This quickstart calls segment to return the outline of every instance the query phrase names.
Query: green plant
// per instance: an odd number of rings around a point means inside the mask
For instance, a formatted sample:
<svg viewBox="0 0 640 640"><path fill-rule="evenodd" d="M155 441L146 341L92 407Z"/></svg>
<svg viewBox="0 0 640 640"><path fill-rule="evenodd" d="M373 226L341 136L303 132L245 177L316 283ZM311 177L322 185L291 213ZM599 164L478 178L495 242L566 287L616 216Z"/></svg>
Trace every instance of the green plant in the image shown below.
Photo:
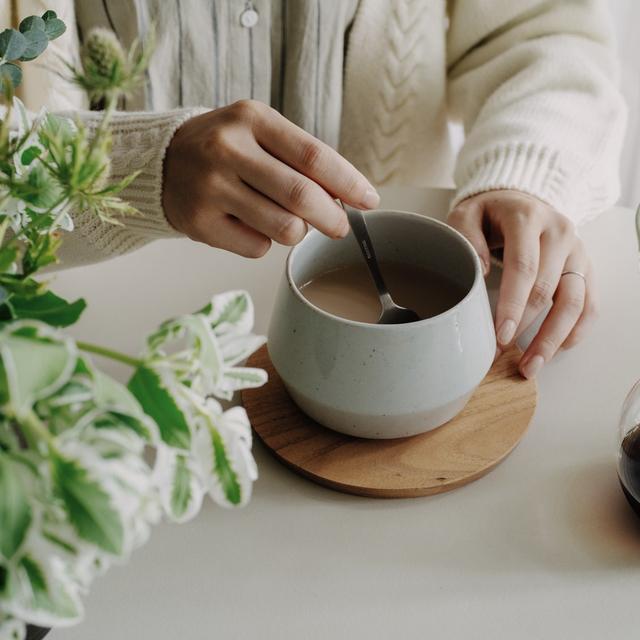
<svg viewBox="0 0 640 640"><path fill-rule="evenodd" d="M238 366L265 341L252 333L253 307L249 295L239 290L217 295L199 311L166 321L148 337L137 358L97 345L75 341L61 331L77 321L86 305L84 300L67 301L53 293L37 272L56 261L56 252L74 223L70 211L83 209L117 225L119 214L133 210L117 195L135 175L115 185L109 182L110 119L120 92L130 90L140 77L149 55L148 46L136 45L128 55L109 32L89 33L83 54L83 69L73 69L73 78L105 107L104 119L92 137L82 124L44 113L33 118L11 94L22 76L15 61L32 59L65 30L62 22L51 11L27 19L15 30L0 32L0 72L7 101L0 123L0 640L23 638L27 624L66 626L82 618L82 598L95 577L147 540L151 527L164 517L180 523L196 515L207 493L218 505L231 506L246 504L257 472L251 453L251 432L246 413L239 406L225 411L217 400L229 400L236 390L264 384L265 371ZM133 369L127 387L100 371L90 359L91 353L121 361ZM144 454L150 447L154 452L153 463Z"/></svg>

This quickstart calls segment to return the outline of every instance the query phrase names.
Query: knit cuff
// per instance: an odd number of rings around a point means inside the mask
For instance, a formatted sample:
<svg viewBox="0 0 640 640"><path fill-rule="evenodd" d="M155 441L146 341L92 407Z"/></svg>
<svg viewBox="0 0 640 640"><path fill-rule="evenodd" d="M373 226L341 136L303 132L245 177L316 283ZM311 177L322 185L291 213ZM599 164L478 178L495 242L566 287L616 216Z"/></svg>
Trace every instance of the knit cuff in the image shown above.
<svg viewBox="0 0 640 640"><path fill-rule="evenodd" d="M140 214L118 217L119 225L105 223L89 212L74 215L75 230L92 246L94 259L100 259L129 252L155 239L183 236L171 226L165 216L162 203L163 167L167 148L176 131L188 120L208 110L203 108L175 110L164 113L116 113L111 123L112 146L111 155L111 181L116 182L122 180L133 173L139 172L134 181L117 195L138 210ZM99 126L103 113L82 113L80 118L89 130L94 130Z"/></svg>
<svg viewBox="0 0 640 640"><path fill-rule="evenodd" d="M133 232L150 238L174 237L182 235L173 228L165 217L162 204L163 168L166 151L177 129L189 119L206 111L206 109L184 109L160 114L144 113L118 114L113 121L112 130L113 143L112 152L112 177L114 181L121 180L135 172L139 172L138 176L118 195L139 211L141 215L124 217L121 222Z"/></svg>
<svg viewBox="0 0 640 640"><path fill-rule="evenodd" d="M164 161L167 149L176 131L189 119L204 112L204 110L184 110L159 116L143 117L119 129L117 133L122 145L113 174L114 179L121 179L138 170L138 176L118 195L125 201L138 210L141 215L128 217L124 224L131 229L154 238L174 237L182 235L172 227L165 216L162 203L163 173ZM124 153L128 153L126 167L120 166ZM153 148L146 148L149 143Z"/></svg>
<svg viewBox="0 0 640 640"><path fill-rule="evenodd" d="M559 151L529 143L520 143L498 146L489 150L469 161L459 163L455 173L455 182L459 189L451 205L452 209L463 200L469 197L486 191L510 189L524 192L545 202L561 213L577 222L600 212L609 205L610 196L601 186L589 184L586 168L579 169L580 162L561 162L561 155ZM567 165L574 167L570 172Z"/></svg>

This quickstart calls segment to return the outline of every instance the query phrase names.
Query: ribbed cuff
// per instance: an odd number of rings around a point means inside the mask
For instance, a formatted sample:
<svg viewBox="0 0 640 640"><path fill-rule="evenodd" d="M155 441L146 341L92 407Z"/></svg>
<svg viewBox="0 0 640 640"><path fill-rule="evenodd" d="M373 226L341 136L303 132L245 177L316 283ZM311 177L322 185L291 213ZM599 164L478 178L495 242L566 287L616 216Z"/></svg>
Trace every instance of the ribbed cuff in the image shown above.
<svg viewBox="0 0 640 640"><path fill-rule="evenodd" d="M140 216L129 216L122 219L123 224L134 233L151 238L174 237L182 235L173 228L165 217L162 205L163 165L167 149L173 136L179 127L194 116L205 113L205 108L179 110L160 114L148 113L116 114L112 127L113 144L112 151L112 177L114 181L120 180L138 170L139 174L132 183L120 192L119 196L140 212Z"/></svg>
<svg viewBox="0 0 640 640"><path fill-rule="evenodd" d="M580 170L578 161L562 162L560 151L529 143L520 143L498 146L489 150L469 161L460 161L455 173L455 180L459 190L451 205L451 209L466 198L486 191L507 189L520 191L533 196L545 202L561 213L577 222L585 219L601 211L609 205L610 195L600 186L590 184L584 168ZM568 170L566 166L571 166L572 170Z"/></svg>
<svg viewBox="0 0 640 640"><path fill-rule="evenodd" d="M162 205L163 165L167 148L176 130L189 119L209 110L202 108L178 110L159 114L151 113L116 113L111 123L112 139L112 164L111 181L120 181L135 172L140 172L135 180L118 195L139 211L139 215L118 217L121 224L112 224L104 222L91 212L73 212L75 231L65 240L61 254L67 264L80 264L94 262L133 251L156 239L182 236L167 222ZM78 117L89 130L96 130L103 116L100 112L62 113L68 117Z"/></svg>

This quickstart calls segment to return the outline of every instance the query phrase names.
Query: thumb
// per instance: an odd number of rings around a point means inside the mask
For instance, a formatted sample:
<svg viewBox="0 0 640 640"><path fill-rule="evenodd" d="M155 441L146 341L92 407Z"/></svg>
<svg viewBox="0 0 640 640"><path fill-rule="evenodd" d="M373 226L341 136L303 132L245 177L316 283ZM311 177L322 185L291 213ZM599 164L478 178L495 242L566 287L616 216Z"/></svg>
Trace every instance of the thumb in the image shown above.
<svg viewBox="0 0 640 640"><path fill-rule="evenodd" d="M468 200L457 205L449 214L447 220L448 224L464 235L470 242L478 254L482 263L484 276L487 276L490 269L490 252L488 246L487 241L483 232L483 209L481 205Z"/></svg>

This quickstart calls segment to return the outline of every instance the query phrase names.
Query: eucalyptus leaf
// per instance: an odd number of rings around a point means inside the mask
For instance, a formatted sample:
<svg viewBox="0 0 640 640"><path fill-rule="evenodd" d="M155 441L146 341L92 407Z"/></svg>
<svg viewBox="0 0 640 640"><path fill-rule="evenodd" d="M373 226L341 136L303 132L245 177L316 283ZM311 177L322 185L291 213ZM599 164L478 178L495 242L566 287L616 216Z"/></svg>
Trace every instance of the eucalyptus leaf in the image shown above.
<svg viewBox="0 0 640 640"><path fill-rule="evenodd" d="M45 31L50 41L56 39L65 33L66 29L66 25L61 19L55 18L45 18ZM53 12L46 12L45 16L49 13L55 13Z"/></svg>
<svg viewBox="0 0 640 640"><path fill-rule="evenodd" d="M16 30L9 28L0 32L0 56L6 61L18 60L24 53L27 47L27 40L23 34Z"/></svg>
<svg viewBox="0 0 640 640"><path fill-rule="evenodd" d="M75 324L86 307L86 301L81 298L71 303L58 296L50 291L38 296L27 296L15 295L11 297L7 303L11 310L14 318L23 319L36 319L56 327L66 327Z"/></svg>
<svg viewBox="0 0 640 640"><path fill-rule="evenodd" d="M163 383L157 372L145 366L137 368L128 385L129 389L137 399L146 414L152 418L158 426L161 438L166 444L183 449L188 449L191 441L191 433L187 419L170 392Z"/></svg>
<svg viewBox="0 0 640 640"><path fill-rule="evenodd" d="M20 58L21 61L31 61L37 57L45 51L49 43L49 39L45 31L33 27L32 29L24 32L23 34L28 44Z"/></svg>
<svg viewBox="0 0 640 640"><path fill-rule="evenodd" d="M28 31L33 30L39 30L44 32L45 26L45 21L42 17L36 16L30 16L25 18L20 22L19 27L19 31L24 34Z"/></svg>
<svg viewBox="0 0 640 640"><path fill-rule="evenodd" d="M55 456L52 461L54 489L57 495L63 502L69 521L80 538L97 546L106 552L117 555L122 552L124 540L124 532L120 516L111 504L109 496L96 480L90 477L89 472L76 461Z"/></svg>
<svg viewBox="0 0 640 640"><path fill-rule="evenodd" d="M14 88L20 85L22 78L22 71L17 65L8 62L0 65L0 89L4 89L6 84Z"/></svg>
<svg viewBox="0 0 640 640"><path fill-rule="evenodd" d="M28 495L21 481L20 475L10 457L0 450L0 554L7 560L11 559L22 544L24 540L32 519L32 515Z"/></svg>

